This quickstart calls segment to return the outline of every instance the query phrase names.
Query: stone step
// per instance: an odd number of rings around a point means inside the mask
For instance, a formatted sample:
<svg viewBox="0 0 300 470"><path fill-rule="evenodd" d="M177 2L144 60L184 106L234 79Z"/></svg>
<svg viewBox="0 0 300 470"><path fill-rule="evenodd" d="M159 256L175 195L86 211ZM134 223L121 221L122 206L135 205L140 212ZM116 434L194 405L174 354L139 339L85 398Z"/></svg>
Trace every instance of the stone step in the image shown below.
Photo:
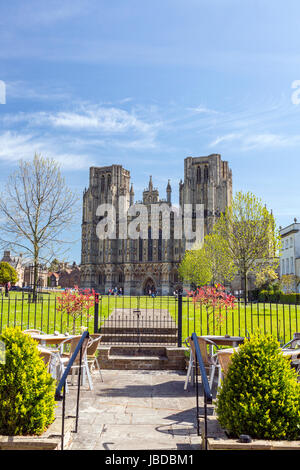
<svg viewBox="0 0 300 470"><path fill-rule="evenodd" d="M161 347L153 346L155 347L145 346L142 347L138 346L128 346L130 347L122 346L111 346L109 353L110 357L117 356L124 356L128 357L129 356L134 358L145 357L166 357L166 347Z"/></svg>
<svg viewBox="0 0 300 470"><path fill-rule="evenodd" d="M101 342L103 344L126 344L130 343L135 344L162 344L177 345L177 336L173 336L149 335L130 335L132 336L117 334L112 334L108 335L103 335Z"/></svg>
<svg viewBox="0 0 300 470"><path fill-rule="evenodd" d="M99 353L100 368L106 369L147 370L185 370L186 367L185 352L188 348L179 348L175 346L166 345L165 347L154 345L153 346L147 345L140 346L138 345L132 345L117 346L103 345L102 342L98 349Z"/></svg>
<svg viewBox="0 0 300 470"><path fill-rule="evenodd" d="M138 356L126 355L117 355L113 354L115 355L110 355L108 356L109 360L113 360L120 361L124 360L124 362L127 361L135 361L137 362L142 361L146 361L153 362L153 361L157 362L162 361L166 361L168 360L166 356L144 356L140 355Z"/></svg>
<svg viewBox="0 0 300 470"><path fill-rule="evenodd" d="M139 328L135 327L111 326L103 326L101 329L101 334L127 334L131 335L140 333L141 334L145 334L150 335L148 334L167 335L177 335L179 329L168 327L152 327L154 328L146 327L141 327Z"/></svg>

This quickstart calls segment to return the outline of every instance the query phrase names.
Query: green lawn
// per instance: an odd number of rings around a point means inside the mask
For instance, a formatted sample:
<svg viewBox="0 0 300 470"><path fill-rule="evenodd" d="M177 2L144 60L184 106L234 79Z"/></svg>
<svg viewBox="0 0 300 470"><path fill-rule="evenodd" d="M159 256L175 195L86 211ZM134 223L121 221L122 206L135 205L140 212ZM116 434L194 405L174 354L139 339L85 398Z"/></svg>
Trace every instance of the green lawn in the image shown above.
<svg viewBox="0 0 300 470"><path fill-rule="evenodd" d="M244 336L258 328L263 331L270 333L283 342L289 341L295 331L299 331L300 325L300 306L276 304L249 304L245 307L243 303L238 304L235 309L224 312L222 324L218 324L211 315L208 323L205 309L194 305L191 299L184 297L182 307L182 338L184 339L195 332L199 335L210 333L223 335L227 334ZM19 326L23 329L36 328L48 333L56 330L62 332L71 331L72 321L67 315L62 315L57 310L57 302L56 297L60 293L42 294L38 303L29 303L26 294L22 303L22 293L16 292L11 292L8 298L0 296L0 330L8 326ZM146 296L137 297L133 296L101 296L99 304L99 327L103 324L106 318L116 309L135 309L140 308L155 312L158 323L160 318L159 310L168 310L173 319L178 323L178 303L173 296L160 296L153 298ZM80 325L87 326L91 332L94 326L94 309L91 309L91 314L89 318L83 315L76 320L77 331L80 332Z"/></svg>

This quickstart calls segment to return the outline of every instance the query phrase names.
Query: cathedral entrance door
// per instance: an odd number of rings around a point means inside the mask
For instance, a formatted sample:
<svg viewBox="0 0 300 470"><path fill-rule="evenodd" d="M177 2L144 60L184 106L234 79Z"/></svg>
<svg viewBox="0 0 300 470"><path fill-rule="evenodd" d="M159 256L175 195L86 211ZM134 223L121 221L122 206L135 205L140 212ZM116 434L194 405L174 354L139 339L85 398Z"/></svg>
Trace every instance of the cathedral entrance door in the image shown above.
<svg viewBox="0 0 300 470"><path fill-rule="evenodd" d="M153 279L149 278L144 282L144 294L147 295L151 295L156 293L156 287L154 282Z"/></svg>

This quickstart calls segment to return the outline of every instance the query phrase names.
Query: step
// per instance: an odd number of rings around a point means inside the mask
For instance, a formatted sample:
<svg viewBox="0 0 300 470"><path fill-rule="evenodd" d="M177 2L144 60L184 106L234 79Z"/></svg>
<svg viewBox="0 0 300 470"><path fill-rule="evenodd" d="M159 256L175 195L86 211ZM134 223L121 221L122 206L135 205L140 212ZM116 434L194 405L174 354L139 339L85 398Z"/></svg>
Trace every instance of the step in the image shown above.
<svg viewBox="0 0 300 470"><path fill-rule="evenodd" d="M131 335L129 336L125 334L123 335L118 334L112 335L103 335L101 342L103 344L114 344L121 343L125 344L130 343L138 344L139 343L143 344L147 343L152 344L177 344L177 335L175 336L148 335Z"/></svg>
<svg viewBox="0 0 300 470"><path fill-rule="evenodd" d="M115 355L110 355L108 356L109 360L115 360L122 361L120 360L129 361L153 361L166 361L169 359L165 356L145 356L121 355L117 355L113 354Z"/></svg>
<svg viewBox="0 0 300 470"><path fill-rule="evenodd" d="M140 358L138 357L166 357L166 348L162 347L146 347L134 346L126 347L111 346L109 353L110 357L115 356L124 356L128 357L128 356Z"/></svg>
<svg viewBox="0 0 300 470"><path fill-rule="evenodd" d="M126 370L185 370L186 366L185 354L185 348L179 348L172 346L142 345L135 345L113 346L101 344L99 348L99 357L101 368L105 369Z"/></svg>
<svg viewBox="0 0 300 470"><path fill-rule="evenodd" d="M101 334L138 334L138 333L142 334L173 335L177 335L178 331L178 329L177 328L157 327L150 328L146 327L139 327L141 328L133 327L112 326L108 327L106 326L101 328Z"/></svg>

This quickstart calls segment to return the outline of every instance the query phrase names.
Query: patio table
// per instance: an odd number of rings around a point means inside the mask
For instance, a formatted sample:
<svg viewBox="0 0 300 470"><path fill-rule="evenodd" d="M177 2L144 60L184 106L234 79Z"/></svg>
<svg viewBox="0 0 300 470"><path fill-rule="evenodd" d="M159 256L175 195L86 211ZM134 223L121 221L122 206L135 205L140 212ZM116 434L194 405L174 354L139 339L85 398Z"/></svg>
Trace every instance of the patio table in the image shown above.
<svg viewBox="0 0 300 470"><path fill-rule="evenodd" d="M225 336L217 335L205 335L199 337L210 340L214 342L215 344L220 345L224 345L233 347L237 347L240 344L244 342L244 337L237 336L223 335Z"/></svg>
<svg viewBox="0 0 300 470"><path fill-rule="evenodd" d="M281 349L282 353L283 351L283 356L290 357L293 359L300 359L300 348L296 349ZM236 347L234 348L229 348L222 350L218 351L218 354L227 353L232 353L236 351L240 348Z"/></svg>
<svg viewBox="0 0 300 470"><path fill-rule="evenodd" d="M59 346L61 342L65 341L67 339L71 340L73 337L73 335L67 335L67 336L63 334L56 335L52 334L32 334L31 337L37 341L42 345L44 346L49 345L54 345Z"/></svg>

